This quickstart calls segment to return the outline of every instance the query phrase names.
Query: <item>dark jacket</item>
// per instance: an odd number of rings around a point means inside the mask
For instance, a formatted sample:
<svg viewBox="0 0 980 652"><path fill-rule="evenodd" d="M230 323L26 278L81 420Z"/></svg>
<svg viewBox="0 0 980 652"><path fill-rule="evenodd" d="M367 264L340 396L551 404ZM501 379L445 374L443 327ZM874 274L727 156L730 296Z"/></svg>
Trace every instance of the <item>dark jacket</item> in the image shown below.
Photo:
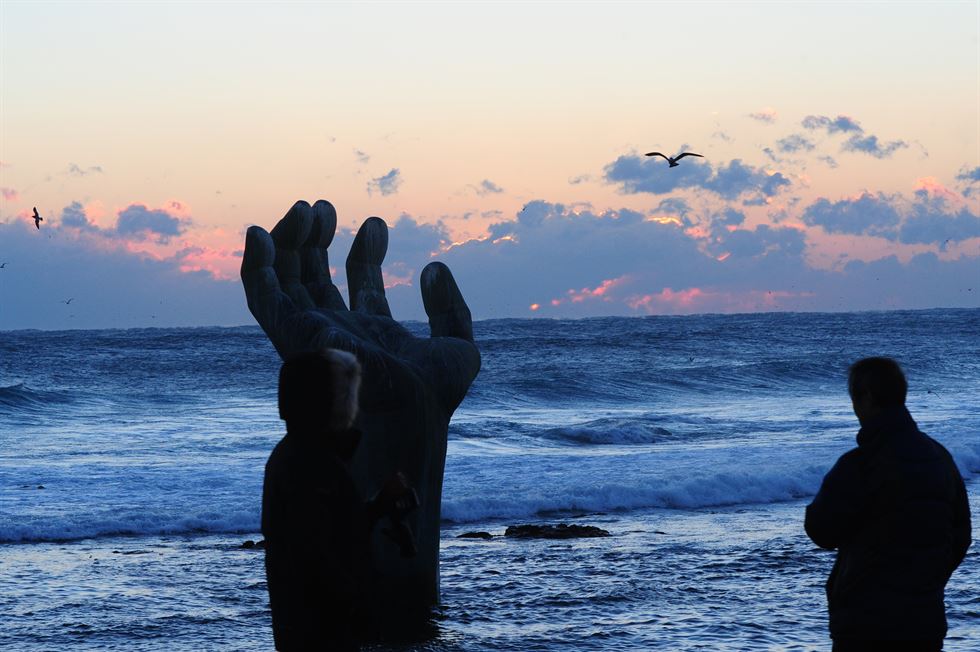
<svg viewBox="0 0 980 652"><path fill-rule="evenodd" d="M921 432L904 406L886 409L857 433L858 447L843 455L824 479L818 494L806 510L805 532L820 547L839 550L827 584L831 637L835 639L878 640L911 640L942 639L947 630L944 606L944 585L964 557L971 540L970 514L964 483L947 449Z"/></svg>
<svg viewBox="0 0 980 652"><path fill-rule="evenodd" d="M265 540L266 570L276 650L359 650L354 633L358 606L367 568L368 540L368 522L363 503L343 461L328 444L328 435L307 436L291 431L275 447L266 465L263 491L262 530Z"/></svg>

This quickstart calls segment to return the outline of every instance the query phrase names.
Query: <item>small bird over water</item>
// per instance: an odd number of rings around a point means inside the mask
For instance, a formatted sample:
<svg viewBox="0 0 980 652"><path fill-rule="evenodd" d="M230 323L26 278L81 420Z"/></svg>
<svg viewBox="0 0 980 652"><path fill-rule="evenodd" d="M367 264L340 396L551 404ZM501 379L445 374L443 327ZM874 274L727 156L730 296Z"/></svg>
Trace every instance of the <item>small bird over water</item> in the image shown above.
<svg viewBox="0 0 980 652"><path fill-rule="evenodd" d="M63 303L67 305L71 305L70 304L74 299L74 297L61 301Z"/></svg>
<svg viewBox="0 0 980 652"><path fill-rule="evenodd" d="M0 263L0 269L4 269L8 263L6 262L2 262L4 263Z"/></svg>
<svg viewBox="0 0 980 652"><path fill-rule="evenodd" d="M689 152L685 152L680 154L675 157L669 157L659 152L651 152L644 155L647 156L659 156L665 159L669 163L669 167L675 167L679 165L677 161L686 156L704 157L702 155Z"/></svg>
<svg viewBox="0 0 980 652"><path fill-rule="evenodd" d="M39 216L36 206L33 209L33 220L34 218L36 228L39 230L40 226L40 221L44 221L42 220L45 219Z"/></svg>

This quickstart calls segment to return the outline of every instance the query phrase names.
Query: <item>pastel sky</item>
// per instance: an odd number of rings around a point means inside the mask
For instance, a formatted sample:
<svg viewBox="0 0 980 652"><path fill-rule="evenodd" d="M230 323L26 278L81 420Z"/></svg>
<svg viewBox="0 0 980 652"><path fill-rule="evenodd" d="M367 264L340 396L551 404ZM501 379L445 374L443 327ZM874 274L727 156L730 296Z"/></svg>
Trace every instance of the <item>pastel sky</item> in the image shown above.
<svg viewBox="0 0 980 652"><path fill-rule="evenodd" d="M329 257L345 294L343 264L354 228L372 214L391 226L385 281L396 318L423 319L418 274L430 259L449 264L476 318L672 314L715 312L980 307L980 6L977 2L809 3L155 3L1 2L0 9L0 265L0 329L251 324L238 275L245 228L256 223L270 230L296 199L327 199L337 207L341 225ZM673 168L645 151L702 153ZM39 231L30 218L34 205L45 219Z"/></svg>

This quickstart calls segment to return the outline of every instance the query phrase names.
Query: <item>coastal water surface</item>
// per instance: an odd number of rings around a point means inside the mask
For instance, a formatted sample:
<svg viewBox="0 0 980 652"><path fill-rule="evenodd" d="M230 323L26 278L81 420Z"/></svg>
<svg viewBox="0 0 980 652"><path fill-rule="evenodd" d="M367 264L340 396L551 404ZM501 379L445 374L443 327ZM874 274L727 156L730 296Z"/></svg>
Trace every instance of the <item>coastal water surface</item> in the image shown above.
<svg viewBox="0 0 980 652"><path fill-rule="evenodd" d="M855 422L846 393L846 367L861 356L886 355L898 358L910 378L909 408L923 430L948 446L967 482L975 523L980 517L980 310L937 310L847 314L775 314L563 320L495 320L474 324L484 368L451 424L443 502L442 605L435 618L439 636L422 646L380 647L399 650L829 650L823 585L834 555L817 549L802 532L803 509L837 456L854 446ZM0 612L0 649L268 650L272 646L262 552L240 548L245 539L257 539L263 465L283 431L274 406L279 359L258 327L0 333ZM980 556L975 546L946 589L950 627L946 650L975 650L980 640ZM470 529L499 535L512 523L598 524L612 537L562 541L455 538ZM424 337L426 324L408 324Z"/></svg>

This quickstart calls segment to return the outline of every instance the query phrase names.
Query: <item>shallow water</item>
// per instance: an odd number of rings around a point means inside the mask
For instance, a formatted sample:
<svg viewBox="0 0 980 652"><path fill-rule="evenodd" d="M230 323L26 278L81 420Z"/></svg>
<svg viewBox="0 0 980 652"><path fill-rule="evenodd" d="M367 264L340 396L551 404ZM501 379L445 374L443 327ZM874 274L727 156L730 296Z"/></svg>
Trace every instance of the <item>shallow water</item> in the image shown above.
<svg viewBox="0 0 980 652"><path fill-rule="evenodd" d="M802 534L803 501L707 510L651 510L614 514L585 514L562 521L594 524L610 531L611 537L560 541L509 539L498 535L489 541L455 538L464 531L483 530L502 536L506 522L490 522L445 527L442 545L442 605L437 617L438 637L422 645L371 647L378 651L593 650L829 650L823 585L834 555L818 549ZM243 535L184 536L124 537L5 547L1 565L6 587L0 605L7 615L0 630L0 646L20 650L87 649L193 650L200 649L269 650L271 643L262 551L242 549ZM975 650L980 634L980 553L975 547L951 580L947 593L950 630L945 649L950 652ZM980 496L971 495L974 522L980 519Z"/></svg>

